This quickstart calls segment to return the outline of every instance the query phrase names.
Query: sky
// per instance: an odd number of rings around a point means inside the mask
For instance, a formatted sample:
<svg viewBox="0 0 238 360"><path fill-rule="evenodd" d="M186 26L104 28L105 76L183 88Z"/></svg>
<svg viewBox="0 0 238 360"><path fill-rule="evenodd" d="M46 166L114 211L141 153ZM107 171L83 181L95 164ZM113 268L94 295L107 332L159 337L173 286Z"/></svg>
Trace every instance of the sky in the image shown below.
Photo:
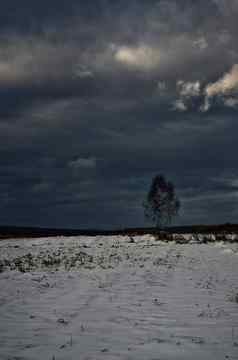
<svg viewBox="0 0 238 360"><path fill-rule="evenodd" d="M237 164L238 134L238 0L146 0L96 0L92 1L70 0L33 1L27 0L10 0L2 2L0 14L0 224L5 225L88 228L115 228L151 225L145 222L142 205L154 175L162 173L175 185L176 192L181 201L181 211L174 224L188 224L238 222L238 169Z"/></svg>

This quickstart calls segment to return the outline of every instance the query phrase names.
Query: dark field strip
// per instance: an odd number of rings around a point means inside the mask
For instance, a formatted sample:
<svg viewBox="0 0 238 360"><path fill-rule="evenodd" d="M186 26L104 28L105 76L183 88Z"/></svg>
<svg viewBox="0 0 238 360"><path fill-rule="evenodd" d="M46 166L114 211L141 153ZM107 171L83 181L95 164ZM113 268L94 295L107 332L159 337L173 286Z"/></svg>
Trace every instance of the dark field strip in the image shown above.
<svg viewBox="0 0 238 360"><path fill-rule="evenodd" d="M238 234L238 224L222 224L220 225L204 225L182 226L171 227L165 228L162 232L158 229L154 228L129 228L112 230L90 229L59 229L49 228L27 227L5 226L0 226L0 239L17 238L26 238L60 236L102 236L125 235L132 236L150 234L154 234L158 236L162 236L164 238L168 237L169 241L169 234L217 234L221 235L221 237L225 234Z"/></svg>

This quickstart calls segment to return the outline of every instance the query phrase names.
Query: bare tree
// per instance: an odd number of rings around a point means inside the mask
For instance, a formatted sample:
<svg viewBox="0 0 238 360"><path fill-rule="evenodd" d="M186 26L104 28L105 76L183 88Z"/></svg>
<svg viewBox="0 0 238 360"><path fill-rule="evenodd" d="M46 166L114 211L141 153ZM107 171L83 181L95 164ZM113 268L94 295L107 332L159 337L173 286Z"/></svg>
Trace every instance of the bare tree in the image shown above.
<svg viewBox="0 0 238 360"><path fill-rule="evenodd" d="M175 193L174 186L171 182L167 181L165 177L161 174L155 176L152 181L151 186L146 199L143 204L145 215L145 217L155 223L157 227L162 227L170 224L173 218L177 215L180 208L180 202Z"/></svg>

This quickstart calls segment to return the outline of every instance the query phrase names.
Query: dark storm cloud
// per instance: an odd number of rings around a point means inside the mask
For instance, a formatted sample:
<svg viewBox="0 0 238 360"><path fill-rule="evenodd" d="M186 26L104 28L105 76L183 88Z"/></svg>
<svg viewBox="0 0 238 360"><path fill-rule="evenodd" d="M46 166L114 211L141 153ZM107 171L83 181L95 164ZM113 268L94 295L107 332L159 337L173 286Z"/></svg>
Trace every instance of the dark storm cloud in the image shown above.
<svg viewBox="0 0 238 360"><path fill-rule="evenodd" d="M96 1L90 5L83 2L69 2L67 8L63 1L53 7L56 11L48 11L48 5L43 1L34 8L30 2L24 2L20 9L16 8L14 13L19 22L10 19L6 22L1 44L0 83L4 89L2 95L7 108L23 107L36 99L86 95L90 97L104 93L113 93L120 97L133 96L138 93L148 96L148 91L152 92L157 82L162 80L175 91L175 82L180 80L201 82L204 86L211 81L216 81L224 72L229 71L237 56L236 48L230 45L234 30L215 2L200 1L195 4L185 1L177 2L165 1L140 3L133 1L128 3L124 2ZM30 26L26 32L15 31L15 25L21 27L21 18L42 26L42 31L34 32ZM4 10L9 13L11 5ZM12 102L6 101L10 96Z"/></svg>
<svg viewBox="0 0 238 360"><path fill-rule="evenodd" d="M238 73L237 18L238 6L236 1L209 0L190 1L96 1L90 2L72 1L41 1L34 5L29 1L22 1L21 6L12 0L1 6L0 24L0 149L1 153L0 174L0 199L1 222L44 226L105 227L136 225L144 224L141 205L153 175L162 171L176 184L183 203L183 213L178 221L182 223L203 222L235 221L237 215L236 206L238 172L236 168L237 141Z"/></svg>

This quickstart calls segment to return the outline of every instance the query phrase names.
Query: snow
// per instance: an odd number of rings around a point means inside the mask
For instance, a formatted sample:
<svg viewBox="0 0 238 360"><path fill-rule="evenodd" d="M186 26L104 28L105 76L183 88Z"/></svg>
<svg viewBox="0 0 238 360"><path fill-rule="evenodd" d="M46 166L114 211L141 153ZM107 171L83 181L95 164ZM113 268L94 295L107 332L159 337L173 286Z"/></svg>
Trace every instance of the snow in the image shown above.
<svg viewBox="0 0 238 360"><path fill-rule="evenodd" d="M137 237L118 236L106 237L65 237L18 240L14 239L0 241L0 304L0 360L98 360L102 359L149 360L202 360L238 359L238 244L234 242L213 242L205 244L195 243L192 238L185 244L177 244L173 241L169 242L157 241L150 235Z"/></svg>

